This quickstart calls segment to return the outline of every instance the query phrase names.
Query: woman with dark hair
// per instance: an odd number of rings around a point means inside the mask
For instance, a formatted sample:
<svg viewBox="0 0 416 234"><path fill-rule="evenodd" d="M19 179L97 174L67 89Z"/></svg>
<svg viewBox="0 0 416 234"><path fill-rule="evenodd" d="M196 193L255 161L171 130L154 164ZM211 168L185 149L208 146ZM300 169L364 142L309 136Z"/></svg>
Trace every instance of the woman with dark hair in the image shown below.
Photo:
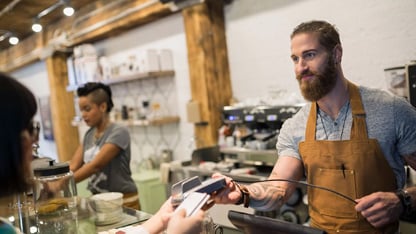
<svg viewBox="0 0 416 234"><path fill-rule="evenodd" d="M33 124L32 119L36 112L37 108L36 100L33 94L25 87L4 73L0 73L0 109L2 110L0 116L0 203L5 207L12 200L16 194L21 194L31 189L31 183L30 164L32 160L32 145L35 140L35 130ZM7 220L0 218L0 233L15 233L14 228L9 224ZM7 209L3 207L0 210L0 216L6 215Z"/></svg>
<svg viewBox="0 0 416 234"><path fill-rule="evenodd" d="M81 87L77 91L79 108L82 114L82 118L90 128L84 135L83 144L78 147L71 161L70 168L74 173L74 178L76 182L89 178L88 185L88 189L94 194L105 192L120 192L124 194L124 206L130 207L136 209L140 209L138 191L134 181L131 176L130 163L131 158L130 143L130 136L127 128L111 122L109 116L109 114L113 106L111 89L107 85L100 83L90 82Z"/></svg>
<svg viewBox="0 0 416 234"><path fill-rule="evenodd" d="M17 82L13 79L4 74L0 73L0 107L1 111L0 120L0 152L1 156L0 171L0 185L1 183L0 197L11 195L17 193L26 192L30 185L30 162L32 158L32 145L34 138L33 134L34 130L32 119L36 112L37 108L36 100L33 94L24 86Z"/></svg>

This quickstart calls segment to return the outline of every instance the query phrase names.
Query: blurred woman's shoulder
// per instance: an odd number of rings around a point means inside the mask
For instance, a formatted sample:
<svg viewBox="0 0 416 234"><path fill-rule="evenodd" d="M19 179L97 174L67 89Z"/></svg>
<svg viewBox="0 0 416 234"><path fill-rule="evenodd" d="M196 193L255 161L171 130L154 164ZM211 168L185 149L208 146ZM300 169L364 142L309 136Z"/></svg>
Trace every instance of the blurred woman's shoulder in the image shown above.
<svg viewBox="0 0 416 234"><path fill-rule="evenodd" d="M0 233L3 234L19 234L22 233L7 220L7 219L0 217Z"/></svg>

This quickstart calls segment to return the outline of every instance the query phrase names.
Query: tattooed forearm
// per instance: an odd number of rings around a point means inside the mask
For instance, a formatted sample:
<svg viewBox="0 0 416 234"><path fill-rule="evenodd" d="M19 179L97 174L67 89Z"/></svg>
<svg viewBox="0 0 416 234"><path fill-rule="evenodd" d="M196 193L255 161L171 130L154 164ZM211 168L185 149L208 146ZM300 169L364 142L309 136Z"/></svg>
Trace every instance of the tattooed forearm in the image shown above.
<svg viewBox="0 0 416 234"><path fill-rule="evenodd" d="M282 205L285 192L285 190L272 184L266 183L256 183L251 185L247 187L250 192L250 207L254 208L257 210L267 211L276 209Z"/></svg>

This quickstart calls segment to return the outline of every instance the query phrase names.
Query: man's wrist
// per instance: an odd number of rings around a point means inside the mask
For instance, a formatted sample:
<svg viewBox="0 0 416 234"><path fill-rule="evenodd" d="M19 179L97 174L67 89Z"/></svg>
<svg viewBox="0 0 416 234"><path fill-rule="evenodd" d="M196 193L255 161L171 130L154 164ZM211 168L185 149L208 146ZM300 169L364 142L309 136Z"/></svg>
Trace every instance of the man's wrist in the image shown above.
<svg viewBox="0 0 416 234"><path fill-rule="evenodd" d="M408 190L402 189L400 189L395 192L396 195L399 199L403 208L403 210L401 216L405 216L410 214L412 210L412 204L411 197L407 191Z"/></svg>
<svg viewBox="0 0 416 234"><path fill-rule="evenodd" d="M235 184L236 186L240 191L241 196L239 200L235 204L237 205L244 204L244 207L249 207L250 199L250 195L248 190L246 186L236 183Z"/></svg>

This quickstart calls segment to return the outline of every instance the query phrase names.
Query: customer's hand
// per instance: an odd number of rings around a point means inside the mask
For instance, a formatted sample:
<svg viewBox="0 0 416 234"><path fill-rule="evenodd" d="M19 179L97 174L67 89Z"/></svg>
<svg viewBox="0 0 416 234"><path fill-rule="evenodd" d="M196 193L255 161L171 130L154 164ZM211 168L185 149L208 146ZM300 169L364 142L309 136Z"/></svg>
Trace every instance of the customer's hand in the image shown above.
<svg viewBox="0 0 416 234"><path fill-rule="evenodd" d="M190 234L201 233L202 229L202 223L204 219L204 216L205 212L201 210L200 210L192 216L186 217L186 211L185 209L181 209L171 217L169 223L168 222L167 233L170 234Z"/></svg>
<svg viewBox="0 0 416 234"><path fill-rule="evenodd" d="M216 204L233 204L237 203L240 199L242 195L240 190L237 188L235 184L230 177L227 177L219 173L214 173L211 178L215 178L224 177L226 180L226 187L216 193L212 194L212 195Z"/></svg>
<svg viewBox="0 0 416 234"><path fill-rule="evenodd" d="M382 227L390 223L397 221L399 218L403 208L401 206L400 200L394 193L390 192L376 192L356 200L357 204L355 207L356 211L361 213L367 220L370 224L377 228Z"/></svg>
<svg viewBox="0 0 416 234"><path fill-rule="evenodd" d="M154 234L159 233L166 229L169 221L171 217L173 214L174 208L171 203L171 198L170 198L165 201L165 202L155 214L148 220L142 225L150 234Z"/></svg>

